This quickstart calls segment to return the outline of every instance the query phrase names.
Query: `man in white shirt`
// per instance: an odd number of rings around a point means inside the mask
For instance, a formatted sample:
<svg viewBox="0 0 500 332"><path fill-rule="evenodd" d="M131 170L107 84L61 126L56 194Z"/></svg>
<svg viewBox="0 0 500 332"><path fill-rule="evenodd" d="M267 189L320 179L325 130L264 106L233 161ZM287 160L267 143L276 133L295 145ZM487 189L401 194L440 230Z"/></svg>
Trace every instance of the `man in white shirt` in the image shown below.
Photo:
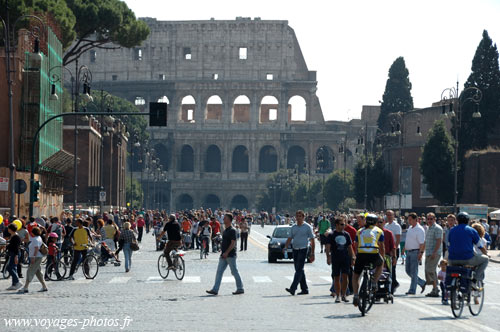
<svg viewBox="0 0 500 332"><path fill-rule="evenodd" d="M408 276L411 277L411 281L410 288L406 295L416 295L416 289L417 283L422 289L421 294L425 289L426 281L418 277L418 272L419 262L422 258L425 247L425 232L422 226L418 222L418 217L415 213L411 213L408 217L408 221L411 227L409 228L407 232L405 245L406 261L405 269Z"/></svg>
<svg viewBox="0 0 500 332"><path fill-rule="evenodd" d="M393 235L394 241L396 248L396 256L398 260L400 254L399 249L401 239L401 235L402 231L401 227L394 219L394 211L390 210L387 210L386 215L386 221L385 228L391 231ZM399 283L397 282L396 275L396 266L394 266L392 270L392 293L394 294L395 290L399 287Z"/></svg>

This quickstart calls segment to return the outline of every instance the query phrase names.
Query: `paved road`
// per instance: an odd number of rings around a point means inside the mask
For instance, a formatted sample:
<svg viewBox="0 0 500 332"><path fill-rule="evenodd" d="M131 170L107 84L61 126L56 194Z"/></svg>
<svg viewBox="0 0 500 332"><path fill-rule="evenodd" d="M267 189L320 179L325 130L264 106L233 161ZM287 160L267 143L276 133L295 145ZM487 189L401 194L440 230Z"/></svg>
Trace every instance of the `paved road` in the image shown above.
<svg viewBox="0 0 500 332"><path fill-rule="evenodd" d="M85 280L81 274L76 281L49 282L49 293L36 293L41 284L34 282L30 288L32 293L20 295L5 291L0 291L0 331L50 331L63 330L60 326L47 329L40 327L7 327L4 318L29 318L48 319L37 323L60 323L65 319L74 325L65 329L69 331L115 331L121 328L125 331L208 331L236 329L243 331L270 331L323 330L334 327L348 331L373 329L419 331L500 331L500 264L491 264L487 271L487 294L485 307L479 317L472 317L466 312L462 320L453 319L449 307L440 305L440 299L431 299L418 295L410 298L403 296L410 284L402 265L398 265L400 287L394 304L377 304L366 317L360 317L359 311L350 304L335 304L329 295L330 279L330 267L326 265L324 254L317 253L317 261L306 266L306 273L310 288L310 295L293 297L284 291L293 275L293 265L289 262L267 263L267 236L273 229L270 225L263 228L254 225L250 236L248 252L238 252L238 263L245 289L245 295L234 296L230 293L235 290L234 280L228 269L217 297L207 296L204 291L212 286L217 265L217 255L211 254L207 260L200 261L198 251L188 252L186 259L186 276L182 282L175 280L172 275L165 281L159 279L156 262L159 252L155 252L153 238L150 234L146 235L139 252L134 253L131 273L124 273L124 267L105 266L95 280ZM9 287L9 281L0 279L0 289Z"/></svg>

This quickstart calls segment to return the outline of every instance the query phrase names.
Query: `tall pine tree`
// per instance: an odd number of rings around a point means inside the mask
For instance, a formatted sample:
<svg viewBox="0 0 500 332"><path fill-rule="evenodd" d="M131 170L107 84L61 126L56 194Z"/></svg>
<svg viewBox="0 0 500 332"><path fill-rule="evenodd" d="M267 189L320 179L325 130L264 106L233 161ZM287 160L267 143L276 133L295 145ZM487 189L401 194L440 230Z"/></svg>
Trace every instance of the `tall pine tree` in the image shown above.
<svg viewBox="0 0 500 332"><path fill-rule="evenodd" d="M390 125L388 117L389 113L402 112L406 112L413 109L413 100L411 94L412 85L409 79L409 72L407 68L403 57L398 57L391 66L389 70L389 76L386 85L381 106L381 111L378 120L378 125L381 130L386 131L390 130Z"/></svg>

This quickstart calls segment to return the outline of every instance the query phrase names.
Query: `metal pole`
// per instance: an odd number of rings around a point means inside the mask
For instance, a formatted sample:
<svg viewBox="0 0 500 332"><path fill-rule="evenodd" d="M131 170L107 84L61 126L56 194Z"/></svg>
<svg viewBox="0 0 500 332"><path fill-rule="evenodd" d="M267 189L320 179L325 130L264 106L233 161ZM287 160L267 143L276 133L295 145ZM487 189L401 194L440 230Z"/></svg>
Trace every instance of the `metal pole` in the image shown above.
<svg viewBox="0 0 500 332"><path fill-rule="evenodd" d="M100 161L100 167L99 165L100 171L99 175L100 192L104 191L104 181L103 176L104 172L103 168L104 168L104 131L104 116L102 115L100 116L101 130L101 140ZM104 112L104 90L101 89L101 112ZM104 202L100 199L100 211L101 217L103 214Z"/></svg>
<svg viewBox="0 0 500 332"><path fill-rule="evenodd" d="M401 113L400 116L401 121L400 128L401 126L400 134L401 138L400 139L401 151L400 158L400 162L399 183L399 218L401 218L402 200L402 177L404 154L403 156L404 142L404 135L405 131L404 124L404 119L403 114L405 113Z"/></svg>
<svg viewBox="0 0 500 332"><path fill-rule="evenodd" d="M76 207L77 203L78 185L78 161L77 163L78 155L78 120L76 115L74 118L74 191L73 193L74 197L73 216L73 220L77 219L76 218ZM74 100L74 113L78 112L78 100L79 84L78 61L78 57L75 62L75 71L76 75L75 88L73 92L75 97Z"/></svg>
<svg viewBox="0 0 500 332"><path fill-rule="evenodd" d="M364 172L365 177L364 186L364 210L367 211L367 190L368 184L367 186L368 174L368 150L367 146L368 144L367 137L368 139L367 125L367 121L365 124L365 136L364 147L365 161L366 163Z"/></svg>
<svg viewBox="0 0 500 332"><path fill-rule="evenodd" d="M461 111L462 111L461 107L459 91L459 84L457 80L456 96L458 104L457 111L455 122L455 141L454 176L454 214L456 215L458 211L457 209L458 193L458 160L459 132L459 128L461 125Z"/></svg>

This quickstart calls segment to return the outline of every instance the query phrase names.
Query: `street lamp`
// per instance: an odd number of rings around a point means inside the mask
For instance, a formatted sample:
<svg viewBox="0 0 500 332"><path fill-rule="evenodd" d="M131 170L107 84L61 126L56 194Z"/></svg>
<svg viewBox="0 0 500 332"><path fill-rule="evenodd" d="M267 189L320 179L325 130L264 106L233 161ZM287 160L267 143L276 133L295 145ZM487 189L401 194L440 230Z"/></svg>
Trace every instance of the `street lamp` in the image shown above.
<svg viewBox="0 0 500 332"><path fill-rule="evenodd" d="M321 146L318 150L316 158L317 164L317 172L321 172L322 174L323 181L322 190L322 207L323 213L324 215L325 205L325 177L326 163L327 153L326 148L325 146Z"/></svg>
<svg viewBox="0 0 500 332"><path fill-rule="evenodd" d="M481 118L481 114L479 111L479 104L482 99L482 91L476 87L470 87L466 88L461 92L459 94L459 82L457 81L456 86L443 90L441 97L442 112L444 116L448 116L453 118L453 124L455 128L455 137L454 180L454 215L458 212L457 208L458 194L458 158L459 136L459 130L461 129L462 119L462 107L467 102L473 102L476 108L472 115L473 120ZM456 114L453 109L454 100L458 100L457 107L458 105ZM447 113L446 109L446 103L449 107Z"/></svg>
<svg viewBox="0 0 500 332"><path fill-rule="evenodd" d="M369 164L368 157L368 146L367 148L368 140L368 125L366 121L365 126L361 128L359 133L358 140L358 145L361 149L363 151L365 160L364 179L364 211L367 211L367 196L368 164Z"/></svg>
<svg viewBox="0 0 500 332"><path fill-rule="evenodd" d="M0 16L0 20L3 26L3 33L4 31L3 41L5 48L5 56L8 91L9 115L9 181L10 203L10 216L15 215L15 188L14 184L16 175L16 169L14 147L14 121L13 98L13 78L17 67L15 63L16 50L18 42L18 38L16 38L16 26L21 20L30 19L36 20L35 24L30 30L26 30L26 34L34 38L34 52L30 54L30 61L32 61L32 67L39 67L41 63L42 59L39 48L39 35L45 33L46 29L45 25L39 17L32 15L24 15L19 17L11 27L9 14L10 10L8 0L6 3L6 21ZM30 216L32 216L32 211L30 211ZM13 64L11 67L11 60ZM30 192L30 195L34 194Z"/></svg>
<svg viewBox="0 0 500 332"><path fill-rule="evenodd" d="M131 152L130 159L130 164L129 162L130 168L130 188L129 201L132 207L133 193L134 186L133 183L133 172L134 152L134 148L137 148L141 146L138 136L137 132L134 132L133 137L130 141L131 142L130 149L130 154Z"/></svg>

